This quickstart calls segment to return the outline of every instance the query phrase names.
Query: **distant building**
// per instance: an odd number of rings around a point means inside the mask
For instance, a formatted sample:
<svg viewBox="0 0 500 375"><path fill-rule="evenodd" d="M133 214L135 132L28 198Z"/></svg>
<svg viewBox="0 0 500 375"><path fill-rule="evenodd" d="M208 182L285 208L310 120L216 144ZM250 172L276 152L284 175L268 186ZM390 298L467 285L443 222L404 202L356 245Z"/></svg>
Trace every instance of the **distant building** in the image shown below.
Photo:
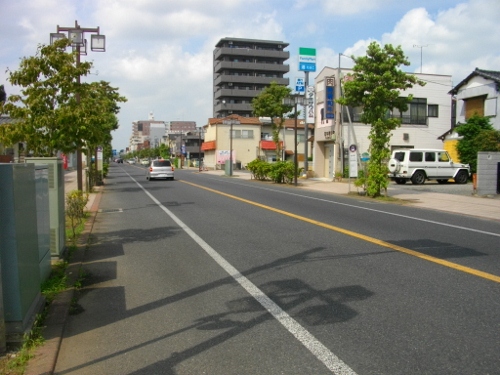
<svg viewBox="0 0 500 375"><path fill-rule="evenodd" d="M132 122L132 134L130 138L130 151L138 151L144 148L151 148L158 147L160 144L165 143L166 129L166 125L165 121L156 121L152 112L149 115L148 120L143 120Z"/></svg>
<svg viewBox="0 0 500 375"><path fill-rule="evenodd" d="M283 64L289 57L289 52L284 50L289 44L281 41L228 38L223 38L216 45L213 55L213 118L220 118L235 114L245 117L253 117L251 102L264 88L274 81L281 85L288 86L290 80L283 76L289 72L289 65Z"/></svg>
<svg viewBox="0 0 500 375"><path fill-rule="evenodd" d="M196 122L192 121L170 121L166 123L167 127L167 132L172 133L181 133L196 132L197 130L196 126Z"/></svg>

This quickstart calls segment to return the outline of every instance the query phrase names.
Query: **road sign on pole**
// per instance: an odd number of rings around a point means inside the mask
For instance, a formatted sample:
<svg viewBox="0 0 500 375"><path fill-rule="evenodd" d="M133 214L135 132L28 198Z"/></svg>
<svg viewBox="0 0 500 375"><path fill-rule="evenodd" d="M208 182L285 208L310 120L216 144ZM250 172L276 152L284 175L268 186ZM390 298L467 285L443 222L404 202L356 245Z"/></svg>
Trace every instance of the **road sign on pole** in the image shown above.
<svg viewBox="0 0 500 375"><path fill-rule="evenodd" d="M305 82L303 78L296 78L296 80L295 91L298 93L304 93L305 91Z"/></svg>

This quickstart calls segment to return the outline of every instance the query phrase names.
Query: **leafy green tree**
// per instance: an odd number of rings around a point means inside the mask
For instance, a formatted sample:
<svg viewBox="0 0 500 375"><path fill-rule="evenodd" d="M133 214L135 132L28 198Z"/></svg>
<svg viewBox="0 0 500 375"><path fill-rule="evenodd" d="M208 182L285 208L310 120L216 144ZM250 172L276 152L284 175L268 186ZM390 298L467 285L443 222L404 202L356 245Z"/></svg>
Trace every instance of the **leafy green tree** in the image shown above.
<svg viewBox="0 0 500 375"><path fill-rule="evenodd" d="M0 134L0 141L9 144L22 141L27 142L27 149L37 156L55 156L58 150L67 153L110 142L110 132L118 127L115 115L119 110L118 103L127 99L119 95L117 89L112 87L106 82L81 83L79 78L89 74L92 67L92 62L76 62L77 52L66 53L66 48L72 43L67 39L62 39L51 45L40 45L35 56L21 59L19 70L9 73L8 79L10 83L21 87L21 94L11 95L0 107L0 111L17 120L8 126L4 126Z"/></svg>
<svg viewBox="0 0 500 375"><path fill-rule="evenodd" d="M1 103L5 102L6 98L6 94L5 90L4 85L0 85L0 103Z"/></svg>
<svg viewBox="0 0 500 375"><path fill-rule="evenodd" d="M387 161L390 157L390 151L389 144L392 131L401 125L401 118L389 116L390 112L396 108L401 112L408 110L408 103L412 100L412 96L401 97L401 92L412 87L417 84L422 86L426 84L414 76L399 70L400 65L410 65L400 46L394 47L389 44L382 46L373 41L368 47L366 56L352 58L355 62L351 80L345 83L344 96L336 101L342 105L355 106L360 106L364 109L361 118L361 122L371 125L369 136L370 142L369 151L371 155L368 165L366 180L366 192L368 196L375 197L380 196L382 189L386 190L389 183L387 176Z"/></svg>
<svg viewBox="0 0 500 375"><path fill-rule="evenodd" d="M270 117L272 124L272 132L273 140L276 145L277 157L277 161L280 161L281 155L279 136L281 129L282 131L285 118L285 114L291 111L293 107L282 104L282 100L290 95L291 89L285 86L280 85L275 82L271 82L271 84L267 87L258 95L252 101L253 112L255 116L266 117Z"/></svg>
<svg viewBox="0 0 500 375"><path fill-rule="evenodd" d="M480 151L499 151L500 133L493 128L488 117L484 117L476 114L468 118L467 122L456 127L455 131L463 138L458 141L456 148L462 163L468 163L471 168L471 173L477 173L477 153Z"/></svg>

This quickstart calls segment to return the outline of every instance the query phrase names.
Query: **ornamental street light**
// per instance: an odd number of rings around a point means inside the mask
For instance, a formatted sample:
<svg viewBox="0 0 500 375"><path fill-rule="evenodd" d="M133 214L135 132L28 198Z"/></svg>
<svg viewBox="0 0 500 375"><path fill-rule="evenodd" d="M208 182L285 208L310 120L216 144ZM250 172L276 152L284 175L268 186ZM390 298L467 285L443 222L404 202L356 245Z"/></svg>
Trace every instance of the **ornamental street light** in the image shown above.
<svg viewBox="0 0 500 375"><path fill-rule="evenodd" d="M233 152L233 145L232 147L233 141L233 125L239 125L241 121L234 119L227 119L229 120L225 120L221 121L226 125L230 125L230 145L229 164L229 176L233 176L233 162L232 158Z"/></svg>
<svg viewBox="0 0 500 375"><path fill-rule="evenodd" d="M56 41L65 38L71 39L73 50L77 50L76 59L76 65L78 69L80 62L80 55L87 55L87 41L85 38L85 33L95 33L91 35L91 50L97 52L105 52L105 35L100 35L99 27L95 28L82 28L75 19L75 27L60 27L58 24L56 33L50 33L50 43L52 44ZM77 145L77 149L76 153L77 159L77 189L83 191L82 163L81 146ZM78 93L76 96L77 103L80 103L80 97ZM80 75L77 79L78 86L80 83ZM63 33L67 31L67 35Z"/></svg>
<svg viewBox="0 0 500 375"><path fill-rule="evenodd" d="M298 122L297 115L297 105L304 105L305 101L303 95L297 94L293 94L288 97L283 98L282 103L283 105L292 106L294 107L294 120L295 118L294 127L294 185L297 186L298 163L297 150L297 120ZM307 126L307 123L304 124ZM307 138L306 141L307 143Z"/></svg>

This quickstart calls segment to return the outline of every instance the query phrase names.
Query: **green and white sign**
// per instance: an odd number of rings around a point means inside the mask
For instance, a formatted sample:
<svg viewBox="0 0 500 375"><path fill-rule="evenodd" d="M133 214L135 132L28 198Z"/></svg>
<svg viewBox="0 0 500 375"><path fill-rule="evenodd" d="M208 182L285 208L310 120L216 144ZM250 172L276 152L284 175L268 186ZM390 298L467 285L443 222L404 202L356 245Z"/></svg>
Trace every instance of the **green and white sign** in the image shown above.
<svg viewBox="0 0 500 375"><path fill-rule="evenodd" d="M316 49L312 48L306 48L300 47L299 50L299 71L314 72L316 71Z"/></svg>

